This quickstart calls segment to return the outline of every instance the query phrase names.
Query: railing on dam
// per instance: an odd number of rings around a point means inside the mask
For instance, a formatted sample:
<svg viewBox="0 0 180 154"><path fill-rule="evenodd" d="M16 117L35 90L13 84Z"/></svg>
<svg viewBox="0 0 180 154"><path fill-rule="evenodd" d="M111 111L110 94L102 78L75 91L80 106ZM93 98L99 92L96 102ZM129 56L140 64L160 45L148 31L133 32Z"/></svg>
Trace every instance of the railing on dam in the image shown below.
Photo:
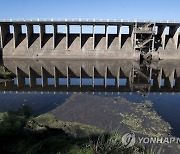
<svg viewBox="0 0 180 154"><path fill-rule="evenodd" d="M133 46L134 41L134 37L135 25L140 26L149 22L153 22L155 26L155 35L152 44L154 53L159 55L160 59L167 59L173 58L175 53L179 50L180 38L179 32L180 22L172 22L136 21L114 20L8 20L2 20L0 23L0 47L2 48L3 56L7 58L34 58L38 57L47 58L72 58L76 57L85 58L103 58L126 59L138 59L139 54ZM78 31L72 33L73 26L78 26ZM101 32L96 31L100 26ZM51 32L49 34L48 29L51 28ZM86 31L87 27L90 29ZM168 55L170 51L172 54ZM39 31L36 31L38 27Z"/></svg>

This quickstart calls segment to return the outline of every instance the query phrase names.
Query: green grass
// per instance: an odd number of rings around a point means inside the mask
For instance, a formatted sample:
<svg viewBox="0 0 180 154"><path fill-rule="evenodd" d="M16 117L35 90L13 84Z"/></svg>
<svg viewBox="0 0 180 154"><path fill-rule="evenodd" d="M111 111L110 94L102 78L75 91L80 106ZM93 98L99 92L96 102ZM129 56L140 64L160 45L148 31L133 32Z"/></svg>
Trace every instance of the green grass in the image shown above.
<svg viewBox="0 0 180 154"><path fill-rule="evenodd" d="M112 154L127 154L131 153L135 154L154 153L154 149L147 149L141 145L135 144L133 147L127 148L122 145L121 140L122 135L117 132L106 132L95 127L87 125L83 125L78 123L58 121L53 114L45 114L35 117L30 116L32 111L32 110L27 107L24 107L16 112L12 112L0 113L0 140L1 144L0 153L26 154L41 154L39 153L48 154L105 154L103 153Z"/></svg>

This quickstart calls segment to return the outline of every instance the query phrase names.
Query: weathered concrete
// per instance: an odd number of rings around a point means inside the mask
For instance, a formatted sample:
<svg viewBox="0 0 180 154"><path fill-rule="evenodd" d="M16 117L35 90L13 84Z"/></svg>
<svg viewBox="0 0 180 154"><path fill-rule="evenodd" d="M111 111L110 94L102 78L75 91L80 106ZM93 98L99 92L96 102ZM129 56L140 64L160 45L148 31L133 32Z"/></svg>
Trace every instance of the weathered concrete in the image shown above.
<svg viewBox="0 0 180 154"><path fill-rule="evenodd" d="M137 22L107 21L14 21L2 21L0 24L0 41L4 59L5 58L81 58L104 59L134 59L138 60L140 57L140 52L135 50L133 47L134 31L134 26ZM180 51L179 46L180 42L179 37L180 39L179 31L180 23L166 23L156 22L155 24L157 27L157 35L153 36L152 47L152 54L154 59L180 59ZM80 25L80 33L74 34L70 33L70 25ZM105 30L104 34L96 34L94 30L97 25L105 26ZM82 27L87 25L92 27L92 33L82 33ZM57 28L58 25L66 25L66 31L62 33L58 33ZM117 26L117 34L112 34L108 29L109 26ZM40 34L33 34L33 25L38 25L40 29ZM47 34L45 27L47 25L52 25L53 29L52 34ZM129 34L122 34L122 30L123 26L129 26ZM25 25L27 28L26 35L25 37L22 33L21 25ZM10 25L13 25L14 29L14 33L10 35ZM166 28L169 27L169 34L166 34ZM147 22L138 22L137 24L141 25Z"/></svg>
<svg viewBox="0 0 180 154"><path fill-rule="evenodd" d="M0 33L1 37L0 35L1 41L1 47L4 48L6 44L5 40L7 35L11 32L10 31L9 25L4 25L4 24L0 26Z"/></svg>
<svg viewBox="0 0 180 154"><path fill-rule="evenodd" d="M40 50L42 48L44 44L43 45L43 40L45 33L45 25L44 24L40 24Z"/></svg>
<svg viewBox="0 0 180 154"><path fill-rule="evenodd" d="M118 38L119 42L118 46L119 44L119 49L123 48L122 47L122 37L121 32L122 34L121 29L121 25L118 25L117 30Z"/></svg>
<svg viewBox="0 0 180 154"><path fill-rule="evenodd" d="M174 44L176 49L178 48L178 44L179 32L179 26L175 25L176 26L171 26L170 29L169 34L173 39Z"/></svg>
<svg viewBox="0 0 180 154"><path fill-rule="evenodd" d="M82 49L82 25L80 25L80 49Z"/></svg>
<svg viewBox="0 0 180 154"><path fill-rule="evenodd" d="M69 30L70 32L69 28L69 24L66 24L66 51L69 47Z"/></svg>
<svg viewBox="0 0 180 154"><path fill-rule="evenodd" d="M165 43L166 35L165 31L166 25L162 25L158 27L158 35L160 36L161 42L161 44L164 51L165 48Z"/></svg>
<svg viewBox="0 0 180 154"><path fill-rule="evenodd" d="M56 47L56 43L57 29L57 25L53 24L53 49L57 48Z"/></svg>
<svg viewBox="0 0 180 154"><path fill-rule="evenodd" d="M30 43L31 40L31 37L33 33L33 25L28 24L26 25L27 27L26 37L27 39L27 50L30 46L31 41Z"/></svg>
<svg viewBox="0 0 180 154"><path fill-rule="evenodd" d="M17 46L18 41L18 37L22 32L22 30L21 25L14 24L13 27L14 29L13 34L14 44L14 48L18 47Z"/></svg>

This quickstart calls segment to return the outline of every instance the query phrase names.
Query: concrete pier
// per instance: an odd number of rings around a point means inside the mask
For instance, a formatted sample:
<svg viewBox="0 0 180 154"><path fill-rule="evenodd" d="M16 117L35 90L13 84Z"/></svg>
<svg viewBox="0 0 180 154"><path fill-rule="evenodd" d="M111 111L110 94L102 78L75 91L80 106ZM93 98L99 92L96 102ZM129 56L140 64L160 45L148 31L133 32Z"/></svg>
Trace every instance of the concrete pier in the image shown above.
<svg viewBox="0 0 180 154"><path fill-rule="evenodd" d="M134 47L135 31L135 25L139 26L144 25L148 25L148 22L123 21L99 20L83 20L75 20L71 21L67 20L60 20L46 21L36 20L29 21L23 20L25 21L0 21L0 47L2 51L4 58L71 58L106 59L132 59L139 60L140 56L140 52ZM155 35L152 36L152 54L155 59L180 59L180 50L179 46L180 42L180 33L179 31L180 23L172 22L154 22L156 29ZM96 34L95 30L95 26L101 26L105 27L105 32ZM80 26L80 31L76 33L71 33L70 28L72 26ZM87 26L92 26L92 32L83 32L83 28ZM46 26L49 25L53 26L51 34L47 34ZM109 28L111 26L115 27L117 30L116 34L112 34ZM34 33L34 29L33 29L35 25L39 27L40 30L38 35ZM60 25L66 27L66 30L61 32L58 31L58 26ZM26 26L26 34L24 39L22 31L22 26ZM128 32L124 32L123 29L124 27L128 28ZM9 30L11 25L13 28L13 33ZM145 40L143 46L150 41ZM167 33L167 28L169 30Z"/></svg>
<svg viewBox="0 0 180 154"><path fill-rule="evenodd" d="M1 48L4 48L6 44L6 40L5 40L8 34L10 34L10 29L9 25L4 24L0 26L0 32L1 44Z"/></svg>
<svg viewBox="0 0 180 154"><path fill-rule="evenodd" d="M22 32L22 30L21 25L19 25L15 24L14 26L13 24L14 30L13 36L14 42L14 48L16 48L18 43L18 37Z"/></svg>
<svg viewBox="0 0 180 154"><path fill-rule="evenodd" d="M33 34L33 25L28 24L26 25L27 27L26 35L27 41L27 51L29 47L30 47L31 39L31 38Z"/></svg>
<svg viewBox="0 0 180 154"><path fill-rule="evenodd" d="M57 48L56 47L56 43L57 29L57 25L55 24L53 24L53 49Z"/></svg>

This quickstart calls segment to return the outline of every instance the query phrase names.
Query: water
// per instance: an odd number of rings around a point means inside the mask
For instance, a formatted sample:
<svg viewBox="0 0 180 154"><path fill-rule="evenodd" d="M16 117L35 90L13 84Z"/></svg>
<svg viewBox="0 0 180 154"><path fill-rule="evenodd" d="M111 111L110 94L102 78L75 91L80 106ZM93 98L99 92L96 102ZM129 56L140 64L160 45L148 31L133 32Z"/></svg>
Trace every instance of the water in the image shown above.
<svg viewBox="0 0 180 154"><path fill-rule="evenodd" d="M101 96L113 97L120 96L125 98L130 101L139 103L148 100L152 101L154 110L166 121L173 127L172 135L180 136L180 120L179 122L180 114L179 110L180 108L180 82L179 78L180 70L180 66L178 61L161 61L157 63L152 63L149 65L141 66L137 61L99 60L61 60L49 60L4 60L4 67L15 74L14 80L0 83L0 112L11 110L15 110L25 105L32 107L34 111L34 115L37 115L48 112L63 104L72 94L74 92L79 92L98 95Z"/></svg>
<svg viewBox="0 0 180 154"><path fill-rule="evenodd" d="M179 136L180 138L180 120L179 122L180 115L179 111L180 107L180 93L151 93L146 97L144 98L137 94L127 95L123 96L126 98L131 101L138 102L143 102L146 100L151 100L149 101L153 102L153 107L156 112L166 121L170 124L173 129L172 131L172 135Z"/></svg>
<svg viewBox="0 0 180 154"><path fill-rule="evenodd" d="M57 94L52 93L48 93L38 92L30 93L26 92L22 93L10 92L12 93L6 92L8 93L1 92L0 95L0 112L5 112L9 110L16 110L22 107L23 106L28 106L32 108L35 116L38 115L48 112L65 102L70 96L70 94L60 93L55 93Z"/></svg>

